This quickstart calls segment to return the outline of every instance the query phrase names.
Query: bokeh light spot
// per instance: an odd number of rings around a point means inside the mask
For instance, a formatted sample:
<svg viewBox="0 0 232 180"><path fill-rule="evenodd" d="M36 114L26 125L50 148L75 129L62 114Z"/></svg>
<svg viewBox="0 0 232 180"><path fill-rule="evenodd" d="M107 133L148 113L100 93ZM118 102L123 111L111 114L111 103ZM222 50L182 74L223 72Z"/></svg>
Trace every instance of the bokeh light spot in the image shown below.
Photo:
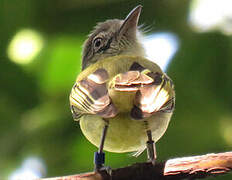
<svg viewBox="0 0 232 180"><path fill-rule="evenodd" d="M213 30L217 29L221 31L223 33L227 35L231 35L232 33L232 11L231 9L232 5L232 1L228 0L192 0L190 8L189 21L194 30L201 32Z"/></svg>
<svg viewBox="0 0 232 180"><path fill-rule="evenodd" d="M177 50L179 45L177 37L174 34L170 33L163 32L161 33L155 33L146 37L144 41L144 45L148 59L158 64L161 68L161 69L165 71L170 61Z"/></svg>
<svg viewBox="0 0 232 180"><path fill-rule="evenodd" d="M15 34L8 47L8 55L9 59L18 64L27 64L31 62L38 53L39 53L43 46L43 40L40 34L37 32L33 30L28 29L24 29Z"/></svg>
<svg viewBox="0 0 232 180"><path fill-rule="evenodd" d="M30 158L25 159L22 165L19 169L17 169L10 175L9 179L12 180L28 180L37 179L42 177L45 176L46 172L45 164L44 164L40 158L34 157L28 157Z"/></svg>
<svg viewBox="0 0 232 180"><path fill-rule="evenodd" d="M220 132L222 136L222 137L227 144L232 147L232 117L231 117L225 116L227 117L223 117L220 122Z"/></svg>

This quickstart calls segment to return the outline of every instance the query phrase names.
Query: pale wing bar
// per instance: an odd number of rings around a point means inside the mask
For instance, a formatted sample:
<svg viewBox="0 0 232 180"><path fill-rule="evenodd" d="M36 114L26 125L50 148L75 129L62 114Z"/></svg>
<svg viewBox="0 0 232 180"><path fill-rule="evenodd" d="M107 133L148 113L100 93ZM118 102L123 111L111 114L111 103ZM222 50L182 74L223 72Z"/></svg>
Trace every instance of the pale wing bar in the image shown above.
<svg viewBox="0 0 232 180"><path fill-rule="evenodd" d="M154 77L154 82L150 85L141 87L136 93L135 98L134 106L131 112L131 116L135 119L140 119L148 117L157 112L161 112L170 113L174 110L175 98L174 92L173 89L174 87L170 79L164 74L163 75L156 73L148 73L148 75L150 75ZM156 82L155 80L156 78L157 80Z"/></svg>
<svg viewBox="0 0 232 180"><path fill-rule="evenodd" d="M131 111L131 117L135 119L142 119L150 116L156 112L164 112L169 113L173 111L175 102L174 86L171 80L167 75L156 72L152 72L139 64L139 63L135 62L131 67L129 71L124 73L119 74L113 78L111 82L109 87L117 91L136 92L134 102L134 106Z"/></svg>
<svg viewBox="0 0 232 180"><path fill-rule="evenodd" d="M80 117L84 114L95 114L99 115L104 118L114 117L117 114L117 110L109 96L108 91L106 87L106 82L108 79L108 74L106 70L104 69L98 69L98 70L91 74L86 78L82 80L77 82L72 89L70 96L71 108L72 113L75 120L79 120Z"/></svg>

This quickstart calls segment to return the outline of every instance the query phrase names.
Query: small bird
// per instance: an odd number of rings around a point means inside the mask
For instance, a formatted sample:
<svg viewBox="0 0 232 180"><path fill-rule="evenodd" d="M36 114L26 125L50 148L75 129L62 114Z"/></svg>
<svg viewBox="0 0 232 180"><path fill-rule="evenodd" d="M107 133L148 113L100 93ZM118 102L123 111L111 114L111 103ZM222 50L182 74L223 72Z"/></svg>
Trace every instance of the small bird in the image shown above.
<svg viewBox="0 0 232 180"><path fill-rule="evenodd" d="M148 161L155 164L156 155L155 144L165 132L167 128L173 112L175 103L175 94L173 82L160 68L157 64L147 59L142 43L142 33L138 26L138 22L142 7L141 4L132 10L124 20L114 19L97 24L84 43L82 55L82 72L78 75L70 95L70 104L71 110L74 120L79 121L81 129L86 138L93 144L99 148L98 152L95 152L95 170L97 171L104 167L104 154L103 150L119 153L130 152L135 152L135 156L139 156L147 147Z"/></svg>

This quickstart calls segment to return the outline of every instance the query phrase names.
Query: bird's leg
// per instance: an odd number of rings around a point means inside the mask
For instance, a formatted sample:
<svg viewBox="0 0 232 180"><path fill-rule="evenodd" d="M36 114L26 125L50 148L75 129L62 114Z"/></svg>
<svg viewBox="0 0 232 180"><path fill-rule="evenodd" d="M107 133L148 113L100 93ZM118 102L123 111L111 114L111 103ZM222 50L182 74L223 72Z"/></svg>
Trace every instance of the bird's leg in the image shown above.
<svg viewBox="0 0 232 180"><path fill-rule="evenodd" d="M147 148L147 155L148 161L152 163L154 166L155 164L156 156L156 152L155 143L152 139L152 135L151 130L147 130L147 134L148 140L146 144Z"/></svg>
<svg viewBox="0 0 232 180"><path fill-rule="evenodd" d="M105 139L107 132L108 127L109 125L107 120L106 123L103 129L103 130L102 134L99 148L97 152L95 152L94 157L94 166L95 164L94 170L97 171L98 171L104 167L105 159L105 153L103 151Z"/></svg>

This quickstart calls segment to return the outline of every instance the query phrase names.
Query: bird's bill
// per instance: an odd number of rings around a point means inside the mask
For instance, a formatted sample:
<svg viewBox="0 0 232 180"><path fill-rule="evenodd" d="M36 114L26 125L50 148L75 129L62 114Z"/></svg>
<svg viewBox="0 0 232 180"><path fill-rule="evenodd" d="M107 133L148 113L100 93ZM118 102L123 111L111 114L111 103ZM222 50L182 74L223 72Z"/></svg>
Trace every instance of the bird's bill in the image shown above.
<svg viewBox="0 0 232 180"><path fill-rule="evenodd" d="M142 7L143 6L139 5L133 9L128 15L125 19L119 31L119 37L123 36L124 35L128 36L132 36L136 34L137 27L139 18L141 11Z"/></svg>

